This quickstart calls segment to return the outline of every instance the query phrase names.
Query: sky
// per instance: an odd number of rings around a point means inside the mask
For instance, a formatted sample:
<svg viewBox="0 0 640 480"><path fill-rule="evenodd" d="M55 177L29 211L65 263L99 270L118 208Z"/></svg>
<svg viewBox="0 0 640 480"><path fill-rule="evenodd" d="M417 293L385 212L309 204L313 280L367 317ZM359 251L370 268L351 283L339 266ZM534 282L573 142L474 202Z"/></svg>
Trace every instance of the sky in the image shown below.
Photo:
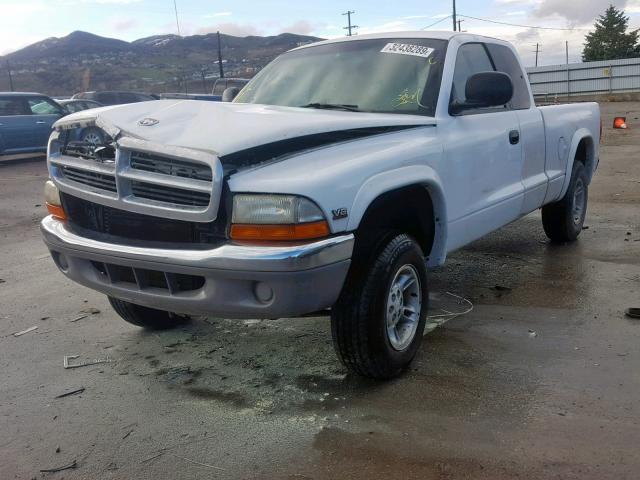
<svg viewBox="0 0 640 480"><path fill-rule="evenodd" d="M181 35L203 34L218 31L233 35L272 35L288 32L331 38L345 35L346 17L342 13L353 9L353 23L360 26L358 33L428 29L433 30L452 30L451 1L404 0L400 1L356 0L285 1L281 0L177 0ZM565 41L569 42L569 62L579 62L585 36L596 18L611 3L626 11L632 27L640 29L640 0L456 0L462 30L500 38L513 42L523 58L526 67L534 65L536 42L540 47L539 65L565 63ZM129 41L148 36L177 32L173 0L0 0L0 56L49 37L62 37L77 29ZM513 26L487 22L467 17L474 17L524 26Z"/></svg>

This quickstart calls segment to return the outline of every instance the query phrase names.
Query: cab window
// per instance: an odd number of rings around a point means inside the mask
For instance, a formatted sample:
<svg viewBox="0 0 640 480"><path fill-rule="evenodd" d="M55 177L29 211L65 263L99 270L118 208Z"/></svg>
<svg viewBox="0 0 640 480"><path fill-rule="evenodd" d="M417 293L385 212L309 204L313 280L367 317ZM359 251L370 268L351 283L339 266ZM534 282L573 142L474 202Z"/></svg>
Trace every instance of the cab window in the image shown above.
<svg viewBox="0 0 640 480"><path fill-rule="evenodd" d="M514 91L510 106L513 109L527 109L531 106L531 101L526 78L516 57L511 49L503 45L487 43L487 47L497 69L495 70L508 74L512 80Z"/></svg>
<svg viewBox="0 0 640 480"><path fill-rule="evenodd" d="M468 78L477 73L496 70L483 44L479 43L469 43L461 46L458 51L456 59L451 96L451 102L462 103L466 102L465 89Z"/></svg>

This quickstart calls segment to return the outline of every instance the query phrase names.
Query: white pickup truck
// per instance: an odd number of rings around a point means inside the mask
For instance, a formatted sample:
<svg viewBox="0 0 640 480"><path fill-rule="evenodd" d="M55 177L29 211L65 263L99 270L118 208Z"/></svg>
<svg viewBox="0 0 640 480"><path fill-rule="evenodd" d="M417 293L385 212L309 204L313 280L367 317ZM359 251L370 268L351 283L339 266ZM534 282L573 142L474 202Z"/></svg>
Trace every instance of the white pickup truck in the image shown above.
<svg viewBox="0 0 640 480"><path fill-rule="evenodd" d="M378 379L396 376L412 361L421 342L428 308L427 267L443 264L448 253L541 207L543 228L552 241L575 241L582 228L587 206L587 191L599 159L600 117L594 102L536 108L524 70L512 45L499 40L464 33L408 32L368 35L319 42L286 52L267 66L229 103L165 100L82 111L59 120L49 141L46 201L51 214L41 222L41 231L57 266L69 279L106 294L117 313L130 323L149 328L164 328L197 314L237 318L294 317L330 309L334 345L342 362L353 372ZM90 126L104 130L105 145L88 145L70 140L71 129ZM238 91L225 91L227 101Z"/></svg>

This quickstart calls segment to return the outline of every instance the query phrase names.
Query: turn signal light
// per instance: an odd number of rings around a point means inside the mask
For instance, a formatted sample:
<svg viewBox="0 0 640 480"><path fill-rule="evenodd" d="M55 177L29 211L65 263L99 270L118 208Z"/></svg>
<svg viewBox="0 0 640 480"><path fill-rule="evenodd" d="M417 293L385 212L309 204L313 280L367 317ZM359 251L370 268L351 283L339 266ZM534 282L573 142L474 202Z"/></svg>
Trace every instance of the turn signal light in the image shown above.
<svg viewBox="0 0 640 480"><path fill-rule="evenodd" d="M230 236L232 240L255 241L279 241L306 240L319 238L328 236L330 232L329 226L326 221L317 221L308 223L283 225L273 224L232 224L230 232Z"/></svg>
<svg viewBox="0 0 640 480"><path fill-rule="evenodd" d="M626 129L628 128L626 122L626 117L616 117L614 118L613 127L615 129Z"/></svg>
<svg viewBox="0 0 640 480"><path fill-rule="evenodd" d="M46 206L49 213L55 218L62 221L66 221L67 219L66 215L62 206L58 205L53 205L49 203L46 203Z"/></svg>

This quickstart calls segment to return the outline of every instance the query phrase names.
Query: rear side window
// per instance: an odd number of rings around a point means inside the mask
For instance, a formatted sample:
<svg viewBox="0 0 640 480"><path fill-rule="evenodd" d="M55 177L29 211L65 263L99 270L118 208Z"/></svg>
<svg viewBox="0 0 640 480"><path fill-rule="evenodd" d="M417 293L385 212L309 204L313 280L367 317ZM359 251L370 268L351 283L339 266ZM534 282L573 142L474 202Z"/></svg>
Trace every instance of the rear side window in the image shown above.
<svg viewBox="0 0 640 480"><path fill-rule="evenodd" d="M98 102L104 105L113 105L118 104L118 100L117 96L115 92L104 92L96 94L96 98Z"/></svg>
<svg viewBox="0 0 640 480"><path fill-rule="evenodd" d="M514 94L510 103L511 109L528 109L530 106L530 97L527 85L527 81L524 76L523 72L512 50L503 45L487 43L487 47L495 64L496 70L508 74L511 78L514 89Z"/></svg>
<svg viewBox="0 0 640 480"><path fill-rule="evenodd" d="M465 91L467 80L469 77L477 73L491 71L495 70L487 52L483 44L477 43L469 43L461 46L458 51L456 60L451 98L452 102L464 103L466 100Z"/></svg>
<svg viewBox="0 0 640 480"><path fill-rule="evenodd" d="M30 111L28 111L26 103L23 99L19 98L4 98L0 97L0 116L30 115Z"/></svg>

